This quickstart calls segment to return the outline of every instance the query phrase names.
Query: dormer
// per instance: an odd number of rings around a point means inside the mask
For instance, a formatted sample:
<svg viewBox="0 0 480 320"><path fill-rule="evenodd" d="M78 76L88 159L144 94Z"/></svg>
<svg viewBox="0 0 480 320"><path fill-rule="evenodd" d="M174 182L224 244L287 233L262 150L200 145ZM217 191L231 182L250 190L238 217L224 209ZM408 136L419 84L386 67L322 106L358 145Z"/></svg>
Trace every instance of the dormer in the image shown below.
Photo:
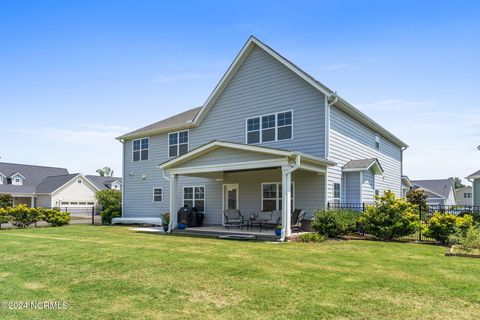
<svg viewBox="0 0 480 320"><path fill-rule="evenodd" d="M5 175L0 172L0 185L5 184L7 183L7 179Z"/></svg>
<svg viewBox="0 0 480 320"><path fill-rule="evenodd" d="M18 173L13 174L10 178L12 186L13 185L23 185L25 178L24 176L17 172Z"/></svg>
<svg viewBox="0 0 480 320"><path fill-rule="evenodd" d="M119 190L120 192L121 188L121 183L118 181L117 180L113 181L110 185L110 188L115 190Z"/></svg>

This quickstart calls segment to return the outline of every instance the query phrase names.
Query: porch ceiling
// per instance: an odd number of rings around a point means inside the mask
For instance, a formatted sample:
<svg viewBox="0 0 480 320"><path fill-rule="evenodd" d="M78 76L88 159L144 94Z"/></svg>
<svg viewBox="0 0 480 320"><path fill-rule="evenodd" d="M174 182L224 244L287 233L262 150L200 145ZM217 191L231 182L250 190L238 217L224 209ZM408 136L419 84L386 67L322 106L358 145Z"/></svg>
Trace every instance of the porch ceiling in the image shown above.
<svg viewBox="0 0 480 320"><path fill-rule="evenodd" d="M213 141L181 156L161 164L160 168L173 174L179 174L183 175L207 173L212 172L226 172L245 171L280 168L284 166L298 167L298 169L320 173L326 172L326 168L335 164L334 162L306 154L278 149L234 143L219 141Z"/></svg>

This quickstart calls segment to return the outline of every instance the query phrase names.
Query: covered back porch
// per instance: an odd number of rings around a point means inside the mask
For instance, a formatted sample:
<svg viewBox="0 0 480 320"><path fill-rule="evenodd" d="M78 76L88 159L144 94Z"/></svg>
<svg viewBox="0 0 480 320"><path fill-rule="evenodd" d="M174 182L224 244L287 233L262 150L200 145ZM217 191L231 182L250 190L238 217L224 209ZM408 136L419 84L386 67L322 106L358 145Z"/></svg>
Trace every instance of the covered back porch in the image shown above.
<svg viewBox="0 0 480 320"><path fill-rule="evenodd" d="M297 208L303 210L307 216L312 215L315 210L326 207L326 184L327 166L335 164L326 160L305 154L277 149L218 141L214 141L160 165L165 178L170 181L170 210L171 216L169 231L174 231L177 227L177 210L184 205L194 206L204 213L206 226L226 226L234 232L273 232L274 225L270 224L270 230L263 228L257 223L257 217L278 217L278 222L282 227L281 240L289 239L292 235L292 212ZM237 210L243 223L236 228L230 224L229 215ZM229 214L225 215L227 209Z"/></svg>

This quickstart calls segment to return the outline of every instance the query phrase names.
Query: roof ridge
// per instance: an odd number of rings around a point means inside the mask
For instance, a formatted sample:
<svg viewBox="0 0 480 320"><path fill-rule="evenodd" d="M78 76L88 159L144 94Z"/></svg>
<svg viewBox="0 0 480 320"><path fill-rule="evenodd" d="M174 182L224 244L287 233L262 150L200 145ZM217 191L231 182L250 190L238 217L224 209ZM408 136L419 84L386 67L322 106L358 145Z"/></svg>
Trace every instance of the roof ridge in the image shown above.
<svg viewBox="0 0 480 320"><path fill-rule="evenodd" d="M58 169L63 169L68 171L68 168L58 167L49 166L37 165L24 164L18 163L0 162L0 166L1 164L14 165L24 166L35 167L47 168Z"/></svg>

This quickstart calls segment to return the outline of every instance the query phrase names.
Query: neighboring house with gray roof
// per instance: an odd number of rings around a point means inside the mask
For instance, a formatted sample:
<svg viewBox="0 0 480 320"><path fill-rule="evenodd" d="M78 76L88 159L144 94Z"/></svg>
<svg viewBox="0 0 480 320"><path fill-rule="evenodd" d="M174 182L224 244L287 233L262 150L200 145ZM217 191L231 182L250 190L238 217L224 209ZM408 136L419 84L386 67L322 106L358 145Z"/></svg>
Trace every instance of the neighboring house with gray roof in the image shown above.
<svg viewBox="0 0 480 320"><path fill-rule="evenodd" d="M465 206L469 206L473 205L473 190L472 186L466 186L455 190L456 194L456 204L459 205Z"/></svg>
<svg viewBox="0 0 480 320"><path fill-rule="evenodd" d="M11 194L14 200L14 205L23 204L32 207L44 207L48 208L55 207L80 206L91 206L96 205L95 194L98 190L109 189L114 189L121 190L122 179L115 177L108 177L86 176L80 173L68 174L68 169L42 166L5 163L0 162L0 193L6 193Z"/></svg>
<svg viewBox="0 0 480 320"><path fill-rule="evenodd" d="M275 51L254 37L250 37L225 74L201 108L196 108L117 137L123 144L123 176L124 180L123 219L159 218L168 211L172 214L171 229L176 227L175 215L179 207L185 205L194 206L205 213L205 224L224 225L224 209L239 209L247 220L250 214L262 211L282 211L284 235L289 236L288 218L293 208L303 208L308 216L312 216L315 210L325 208L329 202L373 202L375 193L392 190L397 196L401 196L402 155L407 146L404 142Z"/></svg>
<svg viewBox="0 0 480 320"><path fill-rule="evenodd" d="M473 205L478 206L480 206L480 170L477 171L469 175L466 179L472 182L472 189ZM479 145L479 149L480 151L480 147Z"/></svg>
<svg viewBox="0 0 480 320"><path fill-rule="evenodd" d="M412 180L413 189L423 189L426 193L428 197L427 199L427 204L432 205L456 205L456 195L454 185L454 181L452 177L447 179L418 180Z"/></svg>

